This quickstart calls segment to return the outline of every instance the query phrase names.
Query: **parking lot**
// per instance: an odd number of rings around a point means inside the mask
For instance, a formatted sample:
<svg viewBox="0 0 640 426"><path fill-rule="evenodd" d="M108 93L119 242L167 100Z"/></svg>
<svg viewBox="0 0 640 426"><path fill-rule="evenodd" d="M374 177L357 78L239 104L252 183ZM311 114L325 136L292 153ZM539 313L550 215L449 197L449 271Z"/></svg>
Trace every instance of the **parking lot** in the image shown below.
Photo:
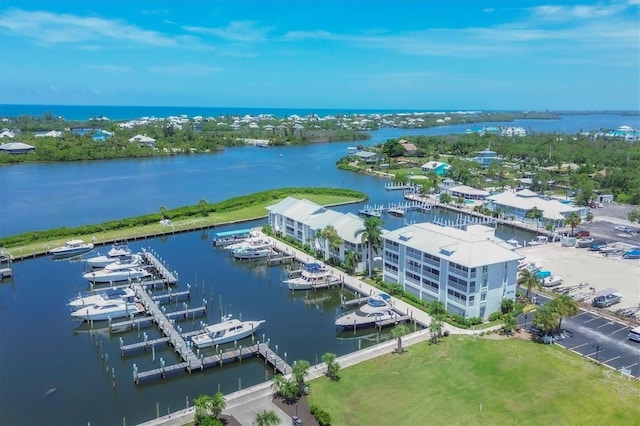
<svg viewBox="0 0 640 426"><path fill-rule="evenodd" d="M640 342L631 341L627 337L629 331L632 327L587 311L581 310L577 316L564 318L562 324L563 333L555 336L554 342L559 345L580 355L608 366L618 371L627 373L636 378L640 379ZM518 319L519 326L530 331L534 314L530 313L526 317L522 314ZM550 299L541 295L537 297L541 303L545 303Z"/></svg>

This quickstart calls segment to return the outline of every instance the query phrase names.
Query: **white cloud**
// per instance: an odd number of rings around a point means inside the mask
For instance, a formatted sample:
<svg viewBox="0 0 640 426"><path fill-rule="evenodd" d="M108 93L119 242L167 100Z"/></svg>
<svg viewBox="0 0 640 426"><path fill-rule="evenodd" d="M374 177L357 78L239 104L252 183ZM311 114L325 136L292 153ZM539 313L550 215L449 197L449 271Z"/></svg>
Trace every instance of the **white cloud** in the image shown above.
<svg viewBox="0 0 640 426"><path fill-rule="evenodd" d="M128 72L132 71L131 67L127 66L115 65L100 65L90 64L83 67L88 70L95 71L111 73L119 73Z"/></svg>
<svg viewBox="0 0 640 426"><path fill-rule="evenodd" d="M38 44L47 46L57 44L79 44L87 42L95 43L99 40L102 44L115 41L131 43L137 45L141 45L161 47L178 47L179 40L156 31L146 30L119 20L110 20L97 17L86 17L68 14L59 14L42 11L26 11L18 9L11 9L0 14L0 27L17 35L32 39Z"/></svg>
<svg viewBox="0 0 640 426"><path fill-rule="evenodd" d="M248 43L264 41L270 31L270 28L264 27L258 27L256 22L252 21L232 21L227 26L221 27L211 27L189 26L182 27L184 30L196 33L216 36L229 41L240 42L250 42Z"/></svg>
<svg viewBox="0 0 640 426"><path fill-rule="evenodd" d="M159 66L149 67L148 70L153 73L183 76L205 76L215 74L221 72L223 68L196 64L184 64L180 65Z"/></svg>

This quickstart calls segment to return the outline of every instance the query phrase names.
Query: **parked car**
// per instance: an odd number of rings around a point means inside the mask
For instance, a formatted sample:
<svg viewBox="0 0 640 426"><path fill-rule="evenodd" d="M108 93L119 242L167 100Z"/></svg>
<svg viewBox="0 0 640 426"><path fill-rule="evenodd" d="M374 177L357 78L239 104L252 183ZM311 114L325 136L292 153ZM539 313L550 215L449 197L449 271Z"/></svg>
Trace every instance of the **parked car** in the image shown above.
<svg viewBox="0 0 640 426"><path fill-rule="evenodd" d="M579 238L582 238L590 236L590 232L585 230L579 230L575 232L575 236Z"/></svg>
<svg viewBox="0 0 640 426"><path fill-rule="evenodd" d="M624 226L615 226L614 230L615 229L617 231L627 233L631 233L632 231L632 229L628 227Z"/></svg>

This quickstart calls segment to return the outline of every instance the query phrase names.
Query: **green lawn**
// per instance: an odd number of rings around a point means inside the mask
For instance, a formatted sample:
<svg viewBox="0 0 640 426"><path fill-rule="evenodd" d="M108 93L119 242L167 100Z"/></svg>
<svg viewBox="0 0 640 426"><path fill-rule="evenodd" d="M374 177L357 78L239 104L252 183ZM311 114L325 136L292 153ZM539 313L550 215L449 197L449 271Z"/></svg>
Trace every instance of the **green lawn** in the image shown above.
<svg viewBox="0 0 640 426"><path fill-rule="evenodd" d="M309 401L331 413L332 425L463 425L472 424L501 425L512 424L549 425L638 424L640 417L640 382L623 378L619 373L588 361L560 347L537 344L521 339L494 340L464 336L453 336L444 339L439 345L419 344L409 347L403 355L390 354L340 371L341 381L333 382L324 377L311 382Z"/></svg>
<svg viewBox="0 0 640 426"><path fill-rule="evenodd" d="M286 197L282 196L281 198L267 200L263 202L255 203L250 206L231 211L211 214L207 216L192 217L182 220L174 220L171 226L164 226L157 223L136 227L96 233L85 235L79 234L72 237L38 241L31 244L15 247L11 247L6 250L16 257L28 256L45 253L51 248L62 245L68 240L77 238L89 242L94 241L99 244L161 234L169 234L181 231L244 221L266 217L268 213L266 207L275 204ZM361 201L352 197L339 195L302 193L291 192L285 195L301 199L305 198L320 205L326 206Z"/></svg>

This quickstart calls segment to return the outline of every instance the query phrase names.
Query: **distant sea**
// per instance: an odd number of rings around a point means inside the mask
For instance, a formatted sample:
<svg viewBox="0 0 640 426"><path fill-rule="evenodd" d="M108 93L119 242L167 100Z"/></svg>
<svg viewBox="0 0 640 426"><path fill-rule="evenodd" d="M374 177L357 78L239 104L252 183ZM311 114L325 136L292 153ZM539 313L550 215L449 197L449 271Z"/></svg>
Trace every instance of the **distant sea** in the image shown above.
<svg viewBox="0 0 640 426"><path fill-rule="evenodd" d="M371 114L425 112L437 112L437 110L428 111L412 110L339 109L287 108L233 107L203 107L181 106L102 106L80 105L38 105L16 104L0 104L0 117L15 117L25 115L42 116L48 112L57 117L62 117L66 120L75 121L81 121L96 117L106 117L112 120L125 120L143 117L162 117L186 115L190 117L198 116L209 117L216 117L228 115L248 115L269 114L282 118L296 114L304 117L313 114L321 116L334 115Z"/></svg>

